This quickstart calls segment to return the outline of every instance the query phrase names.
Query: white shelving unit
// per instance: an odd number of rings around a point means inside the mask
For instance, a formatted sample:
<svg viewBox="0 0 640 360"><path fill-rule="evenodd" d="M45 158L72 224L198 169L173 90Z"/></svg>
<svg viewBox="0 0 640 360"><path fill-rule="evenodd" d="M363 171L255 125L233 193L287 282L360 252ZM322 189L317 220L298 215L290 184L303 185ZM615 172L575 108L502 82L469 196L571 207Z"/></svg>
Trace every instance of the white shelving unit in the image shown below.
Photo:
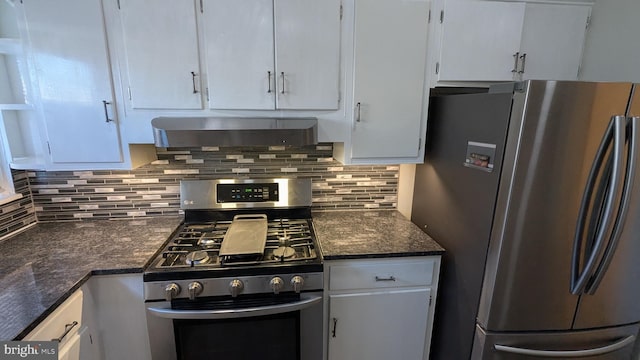
<svg viewBox="0 0 640 360"><path fill-rule="evenodd" d="M40 118L31 98L31 86L23 39L23 31L17 23L18 15L13 0L2 0L0 4L0 138L3 154L12 169L33 169L44 168L44 151L42 148Z"/></svg>

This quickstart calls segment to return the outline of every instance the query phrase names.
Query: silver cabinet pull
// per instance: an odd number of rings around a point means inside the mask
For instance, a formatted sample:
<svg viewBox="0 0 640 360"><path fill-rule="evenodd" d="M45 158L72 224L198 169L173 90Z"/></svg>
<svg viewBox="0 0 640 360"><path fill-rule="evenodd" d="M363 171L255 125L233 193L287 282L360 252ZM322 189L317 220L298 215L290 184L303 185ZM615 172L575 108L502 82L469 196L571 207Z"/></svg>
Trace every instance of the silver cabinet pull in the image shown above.
<svg viewBox="0 0 640 360"><path fill-rule="evenodd" d="M361 104L359 101L356 105L356 110L357 108L356 115L356 122L361 122Z"/></svg>
<svg viewBox="0 0 640 360"><path fill-rule="evenodd" d="M523 53L520 57L521 61L521 63L520 61L521 66L520 70L518 72L519 74L523 74L525 72L526 58L527 54L525 53Z"/></svg>
<svg viewBox="0 0 640 360"><path fill-rule="evenodd" d="M105 122L113 122L114 120L110 118L109 117L107 105L109 105L112 103L105 100L102 100L103 104L105 117Z"/></svg>
<svg viewBox="0 0 640 360"><path fill-rule="evenodd" d="M512 70L511 71L512 73L516 73L518 70L517 71L519 59L519 52L515 52L517 53L513 54L514 62L514 66Z"/></svg>
<svg viewBox="0 0 640 360"><path fill-rule="evenodd" d="M379 282L386 281L396 281L396 278L394 276L384 277L375 276L375 281Z"/></svg>
<svg viewBox="0 0 640 360"><path fill-rule="evenodd" d="M336 336L336 331L337 323L338 319L336 318L332 318L333 322L332 337L335 338Z"/></svg>
<svg viewBox="0 0 640 360"><path fill-rule="evenodd" d="M65 324L65 329L63 333L60 337L52 339L51 341L61 342L64 338L74 327L78 325L78 323L77 321L73 321L73 322L69 324Z"/></svg>
<svg viewBox="0 0 640 360"><path fill-rule="evenodd" d="M196 88L196 81L195 79L197 75L195 72L192 71L190 72L192 76L193 92L194 94L198 93L198 90Z"/></svg>
<svg viewBox="0 0 640 360"><path fill-rule="evenodd" d="M285 94L285 73L283 72L281 72L281 77L282 83L281 94Z"/></svg>
<svg viewBox="0 0 640 360"><path fill-rule="evenodd" d="M268 89L267 93L271 93L272 92L271 85L271 71L268 71Z"/></svg>

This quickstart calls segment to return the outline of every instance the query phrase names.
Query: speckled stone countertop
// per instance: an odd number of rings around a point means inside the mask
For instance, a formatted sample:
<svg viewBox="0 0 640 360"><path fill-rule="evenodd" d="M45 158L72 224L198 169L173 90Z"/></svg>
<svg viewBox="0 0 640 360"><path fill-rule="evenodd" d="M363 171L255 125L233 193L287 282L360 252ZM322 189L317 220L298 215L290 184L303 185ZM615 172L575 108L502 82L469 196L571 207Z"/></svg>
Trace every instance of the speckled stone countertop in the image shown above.
<svg viewBox="0 0 640 360"><path fill-rule="evenodd" d="M445 251L437 242L396 210L382 210L378 211L350 211L314 212L312 216L317 239L325 260L391 257L434 255L440 255Z"/></svg>
<svg viewBox="0 0 640 360"><path fill-rule="evenodd" d="M182 220L179 216L130 220L109 220L56 223L40 223L29 229L1 242L0 249L3 259L0 263L0 340L20 339L50 313L93 274L106 274L136 272L141 272Z"/></svg>

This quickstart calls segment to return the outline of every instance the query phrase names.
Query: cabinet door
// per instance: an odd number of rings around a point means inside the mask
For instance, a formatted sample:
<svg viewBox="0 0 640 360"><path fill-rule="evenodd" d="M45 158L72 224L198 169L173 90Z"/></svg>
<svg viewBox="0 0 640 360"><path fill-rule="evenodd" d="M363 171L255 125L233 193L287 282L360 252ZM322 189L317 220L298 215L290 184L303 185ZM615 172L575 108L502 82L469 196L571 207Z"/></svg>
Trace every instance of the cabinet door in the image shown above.
<svg viewBox="0 0 640 360"><path fill-rule="evenodd" d="M275 109L275 80L273 26L273 8L272 1L256 0L205 0L203 5L204 41L206 49L207 77L209 96L209 107L213 109Z"/></svg>
<svg viewBox="0 0 640 360"><path fill-rule="evenodd" d="M414 157L418 155L423 104L425 100L424 89L427 39L428 1L364 0L355 0L355 22L354 127L352 131L352 158L371 158Z"/></svg>
<svg viewBox="0 0 640 360"><path fill-rule="evenodd" d="M588 19L590 15L591 6L543 4L527 4L526 9L522 36L521 53L526 54L523 77L527 79L554 80L576 80L581 62Z"/></svg>
<svg viewBox="0 0 640 360"><path fill-rule="evenodd" d="M59 348L58 360L81 360L80 352L84 338L88 340L88 332L86 328L81 328L77 334L74 333L65 344Z"/></svg>
<svg viewBox="0 0 640 360"><path fill-rule="evenodd" d="M202 109L202 97L200 91L200 73L197 37L195 4L193 0L120 0L120 11L126 55L127 74L130 90L132 108L145 109Z"/></svg>
<svg viewBox="0 0 640 360"><path fill-rule="evenodd" d="M275 44L275 51L277 83L277 109L337 109L339 97L340 17L340 0L274 0Z"/></svg>
<svg viewBox="0 0 640 360"><path fill-rule="evenodd" d="M330 314L329 321L329 360L341 360L356 359L379 360L397 359L410 360L422 360L424 355L429 306L430 288L351 294L329 295Z"/></svg>
<svg viewBox="0 0 640 360"><path fill-rule="evenodd" d="M525 10L525 5L521 3L515 3L484 1L447 1L444 8L438 79L440 81L512 81L515 60L514 55L520 50L521 33Z"/></svg>
<svg viewBox="0 0 640 360"><path fill-rule="evenodd" d="M24 0L24 5L34 70L39 84L41 106L46 124L52 161L57 163L98 162L122 162L122 157L115 111L113 91L105 31L103 10L100 0Z"/></svg>

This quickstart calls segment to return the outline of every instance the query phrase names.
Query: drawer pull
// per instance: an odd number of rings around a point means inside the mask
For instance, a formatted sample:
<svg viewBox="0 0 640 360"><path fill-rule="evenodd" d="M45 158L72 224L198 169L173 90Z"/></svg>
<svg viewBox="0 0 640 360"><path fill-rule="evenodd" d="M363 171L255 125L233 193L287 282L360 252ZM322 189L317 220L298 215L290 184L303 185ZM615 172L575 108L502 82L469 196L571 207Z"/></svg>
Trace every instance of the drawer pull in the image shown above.
<svg viewBox="0 0 640 360"><path fill-rule="evenodd" d="M386 281L396 281L396 278L394 276L384 277L375 276L375 281L379 282Z"/></svg>
<svg viewBox="0 0 640 360"><path fill-rule="evenodd" d="M76 321L71 322L73 323L67 324L65 325L65 329L63 333L60 337L52 339L51 341L61 342L66 335L76 326L78 325L78 322Z"/></svg>
<svg viewBox="0 0 640 360"><path fill-rule="evenodd" d="M336 331L337 323L338 319L336 318L331 319L333 320L333 324L332 337L335 338L336 336Z"/></svg>

